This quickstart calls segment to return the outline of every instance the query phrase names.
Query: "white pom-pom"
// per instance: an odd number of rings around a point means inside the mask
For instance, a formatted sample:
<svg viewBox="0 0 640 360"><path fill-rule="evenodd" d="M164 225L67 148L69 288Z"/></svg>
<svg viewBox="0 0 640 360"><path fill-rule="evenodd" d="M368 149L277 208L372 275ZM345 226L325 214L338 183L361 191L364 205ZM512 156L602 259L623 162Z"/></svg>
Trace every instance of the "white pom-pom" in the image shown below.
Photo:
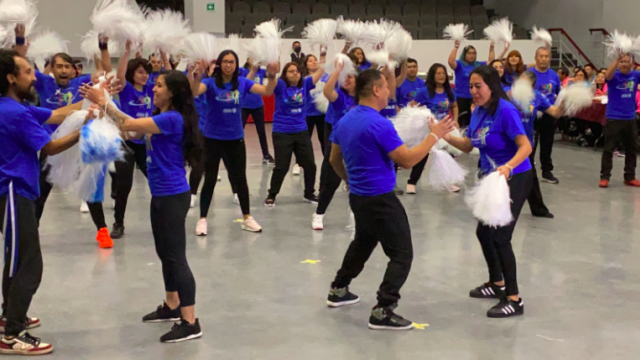
<svg viewBox="0 0 640 360"><path fill-rule="evenodd" d="M122 148L122 139L120 135L120 131L116 125L109 118L103 118L94 120L82 128L79 144L82 155L82 159L85 164L94 163L108 164L110 162L122 159L124 155Z"/></svg>
<svg viewBox="0 0 640 360"><path fill-rule="evenodd" d="M367 58L369 62L378 66L383 66L387 65L390 69L395 69L397 63L390 59L390 53L385 49L381 49L383 50L378 50L368 53Z"/></svg>
<svg viewBox="0 0 640 360"><path fill-rule="evenodd" d="M134 2L130 2L127 0L102 0L97 4L91 17L91 20L94 26L94 30L100 34L103 34L113 40L123 43L131 41L139 45L143 40L143 32L146 24L144 11Z"/></svg>
<svg viewBox="0 0 640 360"><path fill-rule="evenodd" d="M216 38L214 35L204 32L199 32L197 33L193 33L187 36L182 43L181 50L185 55L188 58L192 61L206 60L208 63L218 58L218 55L216 43Z"/></svg>
<svg viewBox="0 0 640 360"><path fill-rule="evenodd" d="M342 87L345 83L348 77L351 75L356 76L356 70L353 63L350 58L346 55L341 53L337 53L335 59L335 60L339 62L344 64L344 66L340 73L338 77L338 84ZM334 62L326 66L327 73L331 73L335 71Z"/></svg>
<svg viewBox="0 0 640 360"><path fill-rule="evenodd" d="M280 62L281 41L283 33L290 31L294 27L290 27L282 30L280 28L280 19L274 19L262 23L256 26L254 30L256 34L256 39L259 39L256 45L260 48L258 51L262 58L256 59L260 64L271 64Z"/></svg>
<svg viewBox="0 0 640 360"><path fill-rule="evenodd" d="M0 3L0 22L5 23L19 23L26 24L34 21L38 14L35 0L2 0Z"/></svg>
<svg viewBox="0 0 640 360"><path fill-rule="evenodd" d="M32 58L40 70L43 70L45 65L45 60L58 53L68 53L67 41L63 39L58 33L47 31L42 33L31 42L27 55L30 58Z"/></svg>
<svg viewBox="0 0 640 360"><path fill-rule="evenodd" d="M12 46L14 42L15 35L14 32L9 26L0 24L0 48L8 48Z"/></svg>
<svg viewBox="0 0 640 360"><path fill-rule="evenodd" d="M387 50L392 59L398 62L402 62L408 58L412 47L412 43L413 39L410 33L403 29L399 29L395 31L385 43L385 50Z"/></svg>
<svg viewBox="0 0 640 360"><path fill-rule="evenodd" d="M94 56L98 55L98 57L101 53L99 46L99 35L96 31L92 30L85 34L82 38L80 47L85 56L89 62L93 60ZM109 54L113 56L118 55L120 51L120 47L119 43L115 41L110 39L108 43L108 48Z"/></svg>
<svg viewBox="0 0 640 360"><path fill-rule="evenodd" d="M151 12L146 16L146 23L143 30L143 44L146 49L154 52L162 51L168 54L177 54L180 49L179 47L181 43L191 32L188 23L180 12L165 9Z"/></svg>
<svg viewBox="0 0 640 360"><path fill-rule="evenodd" d="M639 36L635 38L634 37L633 42L631 52L637 60L640 59L640 36Z"/></svg>
<svg viewBox="0 0 640 360"><path fill-rule="evenodd" d="M230 34L223 40L221 40L222 44L220 48L224 50L231 50L235 52L237 54L239 54L240 48L240 41L241 35L237 34Z"/></svg>
<svg viewBox="0 0 640 360"><path fill-rule="evenodd" d="M457 41L461 41L465 40L467 36L473 32L473 30L468 30L468 25L460 23L461 24L451 24L447 25L443 31L443 38L452 40Z"/></svg>
<svg viewBox="0 0 640 360"><path fill-rule="evenodd" d="M592 104L593 97L590 86L586 83L575 83L564 89L560 92L556 101L556 106L563 108L564 115L569 117L574 116L583 109L590 107Z"/></svg>
<svg viewBox="0 0 640 360"><path fill-rule="evenodd" d="M484 35L490 40L497 44L500 43L508 43L512 42L513 38L513 25L506 17L501 19L493 21L491 25L484 29Z"/></svg>
<svg viewBox="0 0 640 360"><path fill-rule="evenodd" d="M326 83L322 81L318 81L315 86L315 87L310 93L312 97L315 106L317 110L324 114L326 114L329 104L328 100L324 94L323 90Z"/></svg>
<svg viewBox="0 0 640 360"><path fill-rule="evenodd" d="M528 108L535 97L535 93L530 78L527 76L520 76L517 81L516 80L511 89L511 97L518 106L522 109Z"/></svg>
<svg viewBox="0 0 640 360"><path fill-rule="evenodd" d="M634 47L634 40L628 34L617 31L619 30L614 30L606 39L604 43L607 48L607 52L609 57L618 57L619 53L626 54L631 53Z"/></svg>
<svg viewBox="0 0 640 360"><path fill-rule="evenodd" d="M416 146L422 142L427 137L430 132L429 126L435 119L435 118L431 111L425 106L408 106L403 108L398 112L397 116L391 119L392 122L400 138L409 148Z"/></svg>
<svg viewBox="0 0 640 360"><path fill-rule="evenodd" d="M338 21L337 33L341 34L343 37L345 39L352 44L360 44L368 28L366 24L362 22L354 20L344 20L341 16Z"/></svg>
<svg viewBox="0 0 640 360"><path fill-rule="evenodd" d="M452 145L449 144L445 150L450 154L454 156L458 156L462 155L463 152L457 148ZM454 128L450 133L450 135L456 137L461 138L465 137L461 134L463 134L460 129L456 128Z"/></svg>
<svg viewBox="0 0 640 360"><path fill-rule="evenodd" d="M379 46L384 44L394 35L396 31L400 31L403 30L400 24L396 23L396 22L383 19L378 21L368 22L365 24L366 30L362 35L362 41L370 45L375 48Z"/></svg>
<svg viewBox="0 0 640 360"><path fill-rule="evenodd" d="M539 29L535 26L533 26L532 31L532 35L531 37L534 42L539 46L544 46L542 47L550 48L553 40L551 35L546 29L542 28Z"/></svg>
<svg viewBox="0 0 640 360"><path fill-rule="evenodd" d="M85 166L82 160L79 145L76 144L67 150L55 155L47 157L47 163L50 167L49 173L47 177L47 181L52 184L57 185L64 189L68 189L79 177ZM80 129L83 125L88 111L80 110L70 114L51 136L52 141L66 136Z"/></svg>
<svg viewBox="0 0 640 360"><path fill-rule="evenodd" d="M310 47L313 49L317 46L327 48L333 41L337 30L338 22L333 19L319 19L307 25L302 32L302 37L308 39Z"/></svg>
<svg viewBox="0 0 640 360"><path fill-rule="evenodd" d="M96 163L94 164L86 164L82 170L76 182L75 182L69 187L69 191L82 200L91 202L95 197L95 195L98 190L98 180L105 175L104 169L104 165L100 163Z"/></svg>
<svg viewBox="0 0 640 360"><path fill-rule="evenodd" d="M431 149L427 163L428 171L428 183L436 190L449 190L454 185L463 183L468 172L454 160L450 154L443 150L433 148Z"/></svg>
<svg viewBox="0 0 640 360"><path fill-rule="evenodd" d="M497 172L492 172L478 182L475 188L470 191L466 198L466 202L472 211L474 216L486 225L493 227L505 226L511 223L513 219L510 207L511 203L509 186L504 176Z"/></svg>

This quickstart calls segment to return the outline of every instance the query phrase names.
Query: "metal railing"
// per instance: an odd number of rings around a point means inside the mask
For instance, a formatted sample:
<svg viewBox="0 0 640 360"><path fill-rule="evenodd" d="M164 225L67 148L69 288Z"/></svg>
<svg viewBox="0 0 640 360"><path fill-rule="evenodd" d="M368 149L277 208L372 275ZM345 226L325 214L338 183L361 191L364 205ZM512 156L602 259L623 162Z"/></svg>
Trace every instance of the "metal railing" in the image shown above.
<svg viewBox="0 0 640 360"><path fill-rule="evenodd" d="M554 47L558 57L553 58L553 50L552 53L552 62L556 61L560 67L564 66L570 69L577 67L583 67L588 64L594 65L593 61L589 58L567 33L563 28L555 28L547 30L553 35L552 51Z"/></svg>

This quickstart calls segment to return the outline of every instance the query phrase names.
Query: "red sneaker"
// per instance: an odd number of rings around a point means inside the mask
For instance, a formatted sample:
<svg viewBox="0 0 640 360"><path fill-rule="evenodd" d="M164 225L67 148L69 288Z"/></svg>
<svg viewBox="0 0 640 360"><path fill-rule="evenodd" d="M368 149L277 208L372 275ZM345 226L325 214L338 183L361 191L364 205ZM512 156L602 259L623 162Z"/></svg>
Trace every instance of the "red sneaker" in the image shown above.
<svg viewBox="0 0 640 360"><path fill-rule="evenodd" d="M636 187L640 187L640 181L636 179L635 179L631 181L624 181L624 184L628 186Z"/></svg>
<svg viewBox="0 0 640 360"><path fill-rule="evenodd" d="M9 339L5 335L0 341L0 354L17 355L42 355L50 353L54 350L52 344L43 343L40 338L34 337L32 336L25 330L15 337Z"/></svg>
<svg viewBox="0 0 640 360"><path fill-rule="evenodd" d="M599 187L602 188L607 188L609 184L609 180L603 179L601 179L599 183Z"/></svg>
<svg viewBox="0 0 640 360"><path fill-rule="evenodd" d="M96 239L98 243L101 248L112 248L113 246L113 242L107 227L99 229L97 234Z"/></svg>
<svg viewBox="0 0 640 360"><path fill-rule="evenodd" d="M30 318L28 317L25 319L26 323L26 328L27 330L35 328L41 326L41 323L39 318ZM6 324L7 320L6 317L2 316L0 318L0 333L4 333L5 331Z"/></svg>

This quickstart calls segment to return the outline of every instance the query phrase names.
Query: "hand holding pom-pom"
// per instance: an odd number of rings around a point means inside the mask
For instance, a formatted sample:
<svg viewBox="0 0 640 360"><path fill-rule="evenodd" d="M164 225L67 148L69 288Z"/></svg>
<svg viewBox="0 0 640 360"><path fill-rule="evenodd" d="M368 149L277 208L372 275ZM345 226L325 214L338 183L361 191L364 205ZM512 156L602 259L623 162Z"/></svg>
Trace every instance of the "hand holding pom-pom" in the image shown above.
<svg viewBox="0 0 640 360"><path fill-rule="evenodd" d="M271 63L267 65L266 72L268 76L269 79L272 80L276 78L279 66L279 63Z"/></svg>
<svg viewBox="0 0 640 360"><path fill-rule="evenodd" d="M511 177L512 169L512 168L507 165L504 165L499 167L495 170L501 175L504 176L507 180Z"/></svg>
<svg viewBox="0 0 640 360"><path fill-rule="evenodd" d="M339 72L343 70L345 65L343 60L337 57L334 63L335 71Z"/></svg>
<svg viewBox="0 0 640 360"><path fill-rule="evenodd" d="M97 105L102 106L106 106L106 101L103 90L93 87L85 83L79 90L83 98L87 99Z"/></svg>
<svg viewBox="0 0 640 360"><path fill-rule="evenodd" d="M457 40L454 42L454 46L457 50L460 46L461 44L461 41L459 40Z"/></svg>
<svg viewBox="0 0 640 360"><path fill-rule="evenodd" d="M444 118L436 123L432 123L431 128L431 132L440 139L443 138L454 129L454 121L449 115Z"/></svg>

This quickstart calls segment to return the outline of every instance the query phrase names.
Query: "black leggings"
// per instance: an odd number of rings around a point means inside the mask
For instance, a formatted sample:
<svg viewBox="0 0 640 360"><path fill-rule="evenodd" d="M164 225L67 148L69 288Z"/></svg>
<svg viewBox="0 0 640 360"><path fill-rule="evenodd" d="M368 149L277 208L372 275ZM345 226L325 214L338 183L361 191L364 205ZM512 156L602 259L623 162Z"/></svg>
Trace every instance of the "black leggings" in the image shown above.
<svg viewBox="0 0 640 360"><path fill-rule="evenodd" d="M124 218L128 200L133 184L133 179L136 163L145 177L147 177L146 148L145 144L138 144L130 141L126 141L124 160L115 162L116 172L116 182L117 186L115 200L115 208L114 215L116 224L124 225Z"/></svg>
<svg viewBox="0 0 640 360"><path fill-rule="evenodd" d="M428 160L429 154L427 154L427 156L413 167L410 176L408 180L408 184L413 185L417 185L417 183L421 177L425 167Z"/></svg>
<svg viewBox="0 0 640 360"><path fill-rule="evenodd" d="M532 165L532 183L531 190L527 199L532 215L537 216L544 216L550 213L544 202L536 169L534 165L535 163L535 157L537 146L537 144L534 140L533 150L529 157L530 161Z"/></svg>
<svg viewBox="0 0 640 360"><path fill-rule="evenodd" d="M332 167L329 160L330 158L331 148L332 144L329 138L332 132L332 124L325 122L324 128L324 132L326 148L324 154L324 158L321 166L320 185L320 191L318 204L316 212L317 214L322 215L325 213L342 180Z"/></svg>
<svg viewBox="0 0 640 360"><path fill-rule="evenodd" d="M291 158L294 152L298 163L304 170L304 178L305 186L304 193L305 197L310 197L314 195L315 191L316 167L313 155L313 151L309 135L307 131L296 133L284 133L272 132L275 155L275 166L273 170L268 197L274 200L279 193L283 182L289 170L291 162Z"/></svg>
<svg viewBox="0 0 640 360"><path fill-rule="evenodd" d="M321 145L321 150L324 156L326 149L326 145L324 132L325 128L325 114L315 116L306 116L306 120L308 128L309 136L311 139L314 131L314 125L317 129L318 139Z"/></svg>
<svg viewBox="0 0 640 360"><path fill-rule="evenodd" d="M489 281L493 283L502 281L504 278L506 289L506 295L509 296L519 294L517 279L516 259L512 248L511 239L520 213L525 201L530 193L532 182L532 171L529 170L512 176L508 183L510 190L511 206L511 210L514 220L508 225L495 228L479 222L477 228L476 233L482 249L489 271Z"/></svg>
<svg viewBox="0 0 640 360"><path fill-rule="evenodd" d="M269 154L268 145L266 135L264 113L264 107L260 107L255 109L242 108L242 114L243 128L245 127L250 114L254 122L259 139L261 147L263 158L266 158Z"/></svg>
<svg viewBox="0 0 640 360"><path fill-rule="evenodd" d="M246 149L244 139L234 140L220 140L205 138L204 142L206 154L205 155L205 180L201 191L200 210L201 218L206 218L209 210L218 176L219 167L221 159L227 169L230 182L231 182L234 193L237 193L243 215L250 215L250 207L249 192L246 174Z"/></svg>
<svg viewBox="0 0 640 360"><path fill-rule="evenodd" d="M471 114L471 106L473 102L472 98L464 98L458 97L457 100L459 111L458 123L459 123L461 129L469 126L470 122Z"/></svg>
<svg viewBox="0 0 640 360"><path fill-rule="evenodd" d="M164 283L166 292L178 292L181 307L195 306L196 283L186 258L186 232L185 223L190 201L190 192L188 191L180 194L156 197L152 195L150 210L150 217L153 235L157 254L161 261Z"/></svg>

